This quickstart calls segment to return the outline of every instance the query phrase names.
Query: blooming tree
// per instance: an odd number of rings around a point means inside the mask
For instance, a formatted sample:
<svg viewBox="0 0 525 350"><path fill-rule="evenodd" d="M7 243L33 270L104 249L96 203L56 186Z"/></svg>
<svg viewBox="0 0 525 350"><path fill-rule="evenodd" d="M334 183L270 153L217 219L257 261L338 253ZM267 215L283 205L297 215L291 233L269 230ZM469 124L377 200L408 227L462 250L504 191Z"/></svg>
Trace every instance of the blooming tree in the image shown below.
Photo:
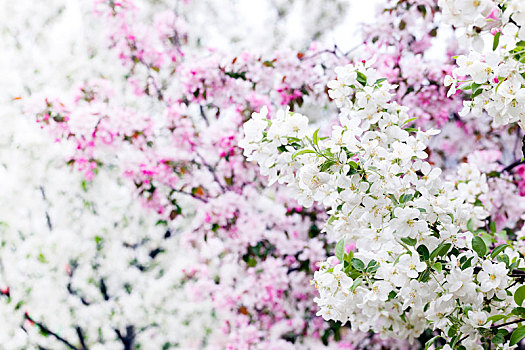
<svg viewBox="0 0 525 350"><path fill-rule="evenodd" d="M502 344L508 331L495 324L502 319L511 319L511 324L521 322L520 308L524 289L517 283L523 279L523 261L510 242L502 244L489 251L495 229L483 231L490 204L485 199L488 189L486 178L473 164L462 164L453 180L444 182L440 179L441 169L431 167L424 152L429 137L436 132L416 130L407 126L411 121L407 108L390 101L392 86L383 79L367 63L337 68L337 80L330 82L330 94L340 108L340 126L334 126L330 136L321 139L317 131L311 136L307 134L305 125L307 118L297 113L282 110L268 120L266 109L245 124L245 129L258 130L247 134L242 144L249 159L257 161L271 180L286 183L295 191L300 203L307 207L317 202L329 208L330 217L324 229L328 235L339 241L335 249L337 259L324 262L315 276L315 284L321 294L316 303L321 307L320 314L327 319L351 322L352 326L363 331L370 330L389 336L412 339L419 336L427 327L441 331L449 346L475 348L480 339ZM344 242L355 242L356 252L347 252ZM521 339L521 331L518 327L511 342Z"/></svg>
<svg viewBox="0 0 525 350"><path fill-rule="evenodd" d="M27 115L52 137L37 146L7 128L4 166L9 174L25 173L26 163L40 165L39 176L19 177L28 184L25 196L39 201L2 218L1 318L9 325L5 342L12 348L39 347L153 349L183 348L238 349L382 348L507 349L523 339L524 300L523 223L525 166L517 159L520 132L512 123L519 120L519 92L502 102L495 97L507 80L521 85L519 2L402 0L383 3L374 25L363 26L363 44L350 53L310 39L323 39L346 5L334 0L312 12L312 1L272 2L268 21L274 30L251 36L254 49L235 32L224 28L223 45L214 46L211 33L223 17L235 21L230 7L212 2L117 1L95 0L91 24L100 39L87 48L89 72L43 97L21 95ZM289 21L297 24L297 15L305 22L302 38L288 37ZM453 62L453 54L463 54L447 25L451 24L466 47L475 50ZM224 16L206 16L202 6L224 12ZM491 37L494 51L483 53L485 37ZM15 174L8 189L23 187ZM481 105L496 122L491 125L482 114ZM17 195L6 189L4 203ZM480 104L488 96L497 102Z"/></svg>
<svg viewBox="0 0 525 350"><path fill-rule="evenodd" d="M518 325L523 321L522 304L525 290L522 257L514 240L495 240L496 222L487 221L491 209L486 176L474 164L464 163L444 183L440 178L441 171L425 161L428 137L436 132L412 129L408 109L391 101L393 87L363 60L362 64L350 65L336 69L338 79L329 83L330 94L340 109L339 122L328 137L320 138L318 129L311 136L306 133L306 125L296 127L298 119L307 124L307 117L288 111L281 111L271 118L266 117L267 109L245 124L246 136L242 144L249 159L257 161L271 180L286 183L295 190L303 205L308 206L315 202L326 206L330 215L324 230L339 241L335 249L336 259L323 264L314 279L321 296L317 300L324 318L351 322L352 326L362 330L370 329L385 335L409 338L417 337L428 327L440 332L436 337L446 339L445 348L484 348L481 346L512 347L525 336L525 328ZM482 71L489 73L506 65L495 60L495 67L475 67L481 60L460 56L453 76L470 75L472 79L473 98L483 93L482 85L492 78L494 84L511 84L512 76L490 77L477 81L476 74ZM468 6L481 6L479 2L466 3L463 10L459 1L448 6L451 13L472 14ZM502 117L511 118L513 114L502 107L512 105L519 106L519 98L513 96L505 103L496 103ZM356 243L356 252L345 252L345 241ZM491 19L498 10L496 6L483 20ZM498 49L499 31L495 35L494 50ZM444 84L456 84L453 78L447 77ZM500 11L504 14L508 4L503 4ZM466 108L477 103L465 102ZM520 38L516 33L510 42ZM486 110L497 119L493 110ZM517 117L506 122L519 121ZM434 338L426 344L432 345Z"/></svg>
<svg viewBox="0 0 525 350"><path fill-rule="evenodd" d="M226 59L223 53L198 54L185 31L184 20L172 11L145 15L133 2L96 2L96 13L105 23L115 62L122 64L123 86L114 82L114 75L81 82L70 97L33 98L26 109L60 146L65 163L81 172L83 179L55 195L56 184L34 187L55 213L65 201L71 203L67 209L76 214L86 204L85 217L62 213L67 218L75 218L75 226L46 212L39 216L51 234L23 231L19 239L10 218L6 218L7 249L17 247L6 259L5 266L13 266L15 259L36 244L39 253L26 258L34 264L27 271L15 269L3 279L6 316L13 327L10 334L17 334L15 347L30 344L43 347L96 348L118 347L131 348L246 348L255 346L284 348L356 345L362 347L381 346L387 342L376 337L344 330L338 323L326 324L315 314L314 291L309 282L318 261L325 259L334 244L317 229L322 211L302 209L284 187L267 190L254 165L246 163L237 145L244 117L263 104L298 106L326 101L323 77L335 63L348 61L340 52L311 48L304 52L282 50L270 56L244 53ZM137 212L137 202L132 208L109 193L127 191L128 198L137 198L149 212ZM37 285L47 285L54 298L51 303L34 292ZM66 313L49 313L61 303L68 305ZM71 240L60 240L67 230L75 232ZM404 342L389 341L391 347L405 347ZM59 173L71 177L63 167L56 167ZM56 237L42 246L42 238ZM180 328L181 332L169 332L171 327ZM105 225L95 226L90 222L99 221ZM172 295L169 303L162 295ZM183 299L188 307L178 307ZM71 254L57 254L63 249Z"/></svg>

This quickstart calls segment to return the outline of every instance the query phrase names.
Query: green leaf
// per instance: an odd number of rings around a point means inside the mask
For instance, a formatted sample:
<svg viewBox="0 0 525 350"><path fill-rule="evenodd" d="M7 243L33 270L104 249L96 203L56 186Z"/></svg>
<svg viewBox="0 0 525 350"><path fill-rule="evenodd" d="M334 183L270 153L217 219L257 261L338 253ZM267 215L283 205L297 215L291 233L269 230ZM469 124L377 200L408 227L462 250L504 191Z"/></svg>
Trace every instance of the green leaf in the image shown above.
<svg viewBox="0 0 525 350"><path fill-rule="evenodd" d="M353 257L354 252L353 251L349 251L346 255L345 253L345 262L346 260L349 264L350 262Z"/></svg>
<svg viewBox="0 0 525 350"><path fill-rule="evenodd" d="M489 226L491 232L494 233L497 231L497 227L495 222L491 222Z"/></svg>
<svg viewBox="0 0 525 350"><path fill-rule="evenodd" d="M351 261L352 266L357 270L359 271L363 271L365 267L364 263L359 259L355 258L354 257Z"/></svg>
<svg viewBox="0 0 525 350"><path fill-rule="evenodd" d="M287 152L286 146L284 145L282 145L277 148L280 152Z"/></svg>
<svg viewBox="0 0 525 350"><path fill-rule="evenodd" d="M512 310L511 314L516 315L522 318L525 317L525 308L523 307L517 307Z"/></svg>
<svg viewBox="0 0 525 350"><path fill-rule="evenodd" d="M418 5L417 7L418 11L422 13L423 17L424 18L425 18L427 13L426 6L424 5Z"/></svg>
<svg viewBox="0 0 525 350"><path fill-rule="evenodd" d="M487 252L487 248L482 238L478 236L475 236L472 240L472 247L474 250L478 255L478 256L483 257Z"/></svg>
<svg viewBox="0 0 525 350"><path fill-rule="evenodd" d="M432 346L436 339L440 338L439 334L438 336L436 336L432 338L425 343L425 350L426 350L431 346Z"/></svg>
<svg viewBox="0 0 525 350"><path fill-rule="evenodd" d="M494 323L502 319L506 318L506 316L505 315L497 314L499 315L494 315L489 317L488 319L487 317L487 322L493 321L492 322Z"/></svg>
<svg viewBox="0 0 525 350"><path fill-rule="evenodd" d="M297 152L292 155L292 160L293 160L298 156L304 154L312 153L316 153L315 151L307 149L302 149L304 150L301 150Z"/></svg>
<svg viewBox="0 0 525 350"><path fill-rule="evenodd" d="M413 117L415 118L411 118L406 121L403 123L404 125L409 123L418 119L418 117Z"/></svg>
<svg viewBox="0 0 525 350"><path fill-rule="evenodd" d="M471 85L472 93L475 93L482 85L483 84L478 84L473 82Z"/></svg>
<svg viewBox="0 0 525 350"><path fill-rule="evenodd" d="M493 249L493 250L490 255L492 259L493 258L495 257L500 253L507 247L508 247L508 244L502 244Z"/></svg>
<svg viewBox="0 0 525 350"><path fill-rule="evenodd" d="M155 224L155 226L160 225L165 225L167 226L168 224L166 220L158 220Z"/></svg>
<svg viewBox="0 0 525 350"><path fill-rule="evenodd" d="M399 199L400 204L401 203L404 203L410 201L413 197L413 195L411 194L402 194Z"/></svg>
<svg viewBox="0 0 525 350"><path fill-rule="evenodd" d="M319 168L319 171L322 172L326 172L331 167L336 164L336 162L332 160L326 160L324 163L323 162Z"/></svg>
<svg viewBox="0 0 525 350"><path fill-rule="evenodd" d="M467 229L471 232L473 232L474 231L473 226L473 220L471 219L469 219L467 223Z"/></svg>
<svg viewBox="0 0 525 350"><path fill-rule="evenodd" d="M397 295L398 294L394 291L390 291L389 296L388 294L388 299L386 300L391 300L395 298Z"/></svg>
<svg viewBox="0 0 525 350"><path fill-rule="evenodd" d="M525 326L523 326L516 328L512 333L510 339L510 346L516 345L517 343L525 337Z"/></svg>
<svg viewBox="0 0 525 350"><path fill-rule="evenodd" d="M352 292L362 283L363 279L364 278L360 277L356 279L355 279L353 284L352 285L350 289L351 292L352 290Z"/></svg>
<svg viewBox="0 0 525 350"><path fill-rule="evenodd" d="M365 271L370 272L376 272L379 267L377 261L372 259L368 264L365 270Z"/></svg>
<svg viewBox="0 0 525 350"><path fill-rule="evenodd" d="M487 250L492 244L497 242L496 239L494 239L492 235L490 235L482 230L480 229L478 229L476 233L481 233L481 237L484 241L486 246L487 246Z"/></svg>
<svg viewBox="0 0 525 350"><path fill-rule="evenodd" d="M423 262L429 260L430 253L429 252L428 248L424 245L419 245L416 249L420 256Z"/></svg>
<svg viewBox="0 0 525 350"><path fill-rule="evenodd" d="M379 80L378 78L374 84L377 85L378 85L384 81L388 80L385 78L380 78Z"/></svg>
<svg viewBox="0 0 525 350"><path fill-rule="evenodd" d="M364 86L366 85L367 81L367 77L362 73L358 71L357 72L357 76L356 80L361 84Z"/></svg>
<svg viewBox="0 0 525 350"><path fill-rule="evenodd" d="M470 81L469 83L465 83L459 86L458 89L461 90L471 90L472 88L472 84Z"/></svg>
<svg viewBox="0 0 525 350"><path fill-rule="evenodd" d="M447 334L450 337L454 337L457 332L457 330L458 330L456 325L454 325L450 327Z"/></svg>
<svg viewBox="0 0 525 350"><path fill-rule="evenodd" d="M501 175L501 173L497 171L493 171L486 173L486 176L489 177L500 177Z"/></svg>
<svg viewBox="0 0 525 350"><path fill-rule="evenodd" d="M442 243L437 247L436 247L430 255L430 260L432 260L436 257L438 256L442 256L446 255L452 245L451 243Z"/></svg>
<svg viewBox="0 0 525 350"><path fill-rule="evenodd" d="M439 262L437 262L432 265L432 268L439 273L442 271L442 264Z"/></svg>
<svg viewBox="0 0 525 350"><path fill-rule="evenodd" d="M402 239L401 237L401 241L406 244L410 246L415 246L417 242L417 240L413 238L407 237L403 237Z"/></svg>
<svg viewBox="0 0 525 350"><path fill-rule="evenodd" d="M507 254L503 253L503 254L497 256L497 260L501 262L504 262L508 267L509 263L509 256Z"/></svg>
<svg viewBox="0 0 525 350"><path fill-rule="evenodd" d="M234 79L238 79L247 80L246 76L246 72L225 72L226 75Z"/></svg>
<svg viewBox="0 0 525 350"><path fill-rule="evenodd" d="M345 247L344 238L340 240L339 240L335 248L335 254L337 258L340 262L343 262L345 253Z"/></svg>
<svg viewBox="0 0 525 350"><path fill-rule="evenodd" d="M473 88L473 91L470 97L470 99L473 99L481 94L481 93L485 90L481 88L477 88L474 90Z"/></svg>
<svg viewBox="0 0 525 350"><path fill-rule="evenodd" d="M314 132L313 136L312 141L313 139L313 142L317 147L319 139L318 134L318 133L320 129L318 129Z"/></svg>
<svg viewBox="0 0 525 350"><path fill-rule="evenodd" d="M514 296L514 300L518 306L521 306L525 298L525 285L522 285L515 291Z"/></svg>
<svg viewBox="0 0 525 350"><path fill-rule="evenodd" d="M500 38L501 32L497 32L494 36L493 46L492 48L494 52L497 48L499 44L499 40Z"/></svg>
<svg viewBox="0 0 525 350"><path fill-rule="evenodd" d="M463 263L460 268L462 269L460 270L464 270L470 267L471 267L472 262L474 257L472 256Z"/></svg>
<svg viewBox="0 0 525 350"><path fill-rule="evenodd" d="M389 197L395 205L398 205L399 204L397 200L393 194L390 194Z"/></svg>
<svg viewBox="0 0 525 350"><path fill-rule="evenodd" d="M498 330L498 332L491 340L493 344L501 344L505 342L505 337L503 333L500 333Z"/></svg>
<svg viewBox="0 0 525 350"><path fill-rule="evenodd" d="M431 272L429 268L428 268L420 274L418 278L418 281L423 282L428 282L428 281L430 278L430 274Z"/></svg>

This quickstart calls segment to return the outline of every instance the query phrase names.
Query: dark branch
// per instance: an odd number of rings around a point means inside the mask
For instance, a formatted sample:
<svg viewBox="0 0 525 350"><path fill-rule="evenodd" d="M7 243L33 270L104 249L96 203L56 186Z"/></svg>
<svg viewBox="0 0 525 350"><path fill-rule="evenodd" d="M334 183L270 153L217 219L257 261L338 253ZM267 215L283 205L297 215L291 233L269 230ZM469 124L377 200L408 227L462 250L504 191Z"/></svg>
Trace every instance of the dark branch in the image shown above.
<svg viewBox="0 0 525 350"><path fill-rule="evenodd" d="M79 338L80 343L82 347L82 350L88 350L87 345L86 347L84 336L82 330L78 325L76 328L76 332Z"/></svg>
<svg viewBox="0 0 525 350"><path fill-rule="evenodd" d="M492 324L491 329L494 329L506 326L513 324L518 323L525 321L525 319L519 319L517 320L516 320L508 322L498 325L493 325Z"/></svg>
<svg viewBox="0 0 525 350"><path fill-rule="evenodd" d="M100 281L100 290L103 296L105 301L107 301L111 298L110 297L107 291L107 287L103 278L101 278Z"/></svg>
<svg viewBox="0 0 525 350"><path fill-rule="evenodd" d="M45 213L47 224L47 225L50 231L54 230L53 229L53 225L52 225L50 217L48 212L47 209ZM46 202L47 202L47 200L43 186L40 186L40 190L42 195L43 200Z"/></svg>
<svg viewBox="0 0 525 350"><path fill-rule="evenodd" d="M525 164L525 160L518 160L516 161L504 168L500 173L509 172L516 167L522 164Z"/></svg>
<svg viewBox="0 0 525 350"><path fill-rule="evenodd" d="M209 126L209 121L204 111L204 109L202 105L199 106L200 112L200 113L207 126Z"/></svg>
<svg viewBox="0 0 525 350"><path fill-rule="evenodd" d="M226 191L224 187L219 180L216 174L216 172L214 168L205 161L204 157L197 152L195 152L201 160L203 165L207 168L212 175L215 181L218 185L224 194ZM197 162L194 163L198 164Z"/></svg>
<svg viewBox="0 0 525 350"><path fill-rule="evenodd" d="M135 331L134 326L127 326L126 329L126 334L125 336L121 333L119 329L115 329L115 333L116 333L119 339L123 344L124 346L124 350L134 350L135 348L134 344L135 338Z"/></svg>
<svg viewBox="0 0 525 350"><path fill-rule="evenodd" d="M25 319L33 323L40 328L41 331L52 336L64 344L69 348L75 350L80 350L72 344L70 342L63 338L59 335L52 331L44 325L41 323L37 322L33 319L30 317L28 313L25 313Z"/></svg>
<svg viewBox="0 0 525 350"><path fill-rule="evenodd" d="M470 336L468 335L465 336L459 340L457 344L459 344L464 340Z"/></svg>

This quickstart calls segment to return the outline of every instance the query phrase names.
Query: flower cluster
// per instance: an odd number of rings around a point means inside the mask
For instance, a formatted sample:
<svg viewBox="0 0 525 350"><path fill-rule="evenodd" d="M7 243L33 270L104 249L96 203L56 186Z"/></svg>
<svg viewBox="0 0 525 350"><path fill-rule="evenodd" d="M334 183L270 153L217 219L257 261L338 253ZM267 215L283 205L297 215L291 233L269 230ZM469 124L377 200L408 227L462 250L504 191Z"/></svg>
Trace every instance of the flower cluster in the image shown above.
<svg viewBox="0 0 525 350"><path fill-rule="evenodd" d="M486 177L472 164L462 163L453 177L446 181L441 179L441 171L425 161L428 138L438 132L431 130L425 132L406 126L411 121L407 108L390 101L392 87L365 63L336 68L337 79L329 83L329 93L341 111L339 125L334 126L329 136L321 137L317 129L310 138L307 117L284 110L270 118L264 109L245 124L245 137L241 144L249 160L257 161L270 180L288 184L302 205L309 206L315 202L326 207L330 216L324 228L328 235L339 241L335 249L335 257L321 264L314 280L321 296L316 301L324 318L351 323L352 328L363 331L372 330L385 336L414 339L429 327L454 348L482 349L480 342L491 341L501 347L508 332L495 323L503 319L521 322L522 289L514 282L523 279L523 260L509 242L495 246L494 230L483 229L491 207L487 195L488 187ZM515 344L522 331L520 327L514 331L511 342ZM355 242L355 252L345 249L350 242Z"/></svg>
<svg viewBox="0 0 525 350"><path fill-rule="evenodd" d="M74 281L61 291L68 296L64 304L75 303L78 324L68 317L59 323L39 305L31 304L27 310L31 319L47 328L47 337L32 332L30 343L50 347L63 339L74 346L83 342L90 347L118 344L157 348L311 348L347 346L362 348L385 345L394 348L406 348L406 342L380 339L373 335L351 331L337 323L326 323L316 315L315 288L308 283L317 269L316 263L327 258L335 243L319 231L318 226L325 215L319 208L304 209L284 185L268 190L255 165L246 162L237 144L241 137L239 130L247 115L265 104L301 109L324 104L328 100L324 80L334 65L346 62L347 57L312 47L303 52L282 50L270 55L242 53L236 56L211 51L204 54L185 44L185 22L171 12L151 16L151 24L144 20L140 2L97 1L97 13L107 25L109 44L115 54L111 62L122 63L122 86L109 79L91 79L79 84L71 97L50 97L28 105L27 111L61 148L68 163L85 176L80 193L101 190L100 182L108 171L121 177L113 180L116 187L130 192L146 208L140 214L130 213L136 220L147 216L143 226L136 224L138 236L105 227L95 231L96 237L87 236L88 274L72 263L61 276L67 282L71 269ZM112 323L111 314L102 313L88 325L84 317L93 316L93 305L121 304L116 288L135 304L126 304L126 313L117 317L117 327ZM196 322L186 316L186 309L173 307L163 296L174 295L173 303L181 300L203 307L195 311ZM22 300L32 300L32 295L21 294L18 284L7 279L5 283ZM92 334L101 321L107 324L101 337ZM187 263L182 267L174 257L182 249ZM103 282L98 270L115 265L122 274L106 269ZM41 250L45 258L57 252L47 246ZM101 211L105 206L94 200L90 207ZM94 251L99 247L120 253L105 254ZM24 274L24 284L36 283L34 278ZM165 327L181 328L181 334L170 333ZM155 286L163 283L168 286L160 295ZM201 321L202 325L197 333L192 328ZM92 228L79 219L77 224ZM165 266L171 259L174 266Z"/></svg>
<svg viewBox="0 0 525 350"><path fill-rule="evenodd" d="M457 49L449 47L454 45L455 41L446 42L447 50L437 51L434 46L445 45L441 37L446 35L440 25L437 1L417 0L408 1L389 1L378 7L376 23L364 27L363 31L365 43L365 57L375 57L373 67L392 84L398 85L393 98L397 102L410 108L413 115L419 117L413 123L424 128L432 126L440 127L449 121L450 117L462 102L457 98L453 99L447 98L447 89L441 84L446 73L450 74L453 67L450 52Z"/></svg>
<svg viewBox="0 0 525 350"><path fill-rule="evenodd" d="M179 243L180 239L170 229L156 223L161 218L145 211L128 187L119 180L120 172L106 168L100 170L92 182L85 182L83 174L70 171L64 162L64 150L60 144L53 144L31 121L22 119L15 120L9 115L2 118L6 126L2 131L2 193L0 201L5 209L0 216L1 227L0 318L3 325L0 339L4 347L10 349L39 348L86 348L95 349L120 348L126 344L155 350L175 343L184 348L196 348L202 339L207 339L210 330L218 327L217 320L213 319L211 301L196 299L195 272L198 268L198 251L189 249Z"/></svg>
<svg viewBox="0 0 525 350"><path fill-rule="evenodd" d="M439 5L443 8L445 21L463 29L463 40L467 43L470 50L467 55L461 55L457 57L457 68L453 70L452 75L445 78L445 85L450 86L449 95L454 94L458 90L465 90L470 91L470 100L464 102L464 108L459 114L463 116L469 114L480 115L482 110L486 111L492 118L495 126L504 125L517 122L523 127L525 123L525 81L522 75L525 70L523 63L525 40L525 13L522 1L462 1L442 0Z"/></svg>

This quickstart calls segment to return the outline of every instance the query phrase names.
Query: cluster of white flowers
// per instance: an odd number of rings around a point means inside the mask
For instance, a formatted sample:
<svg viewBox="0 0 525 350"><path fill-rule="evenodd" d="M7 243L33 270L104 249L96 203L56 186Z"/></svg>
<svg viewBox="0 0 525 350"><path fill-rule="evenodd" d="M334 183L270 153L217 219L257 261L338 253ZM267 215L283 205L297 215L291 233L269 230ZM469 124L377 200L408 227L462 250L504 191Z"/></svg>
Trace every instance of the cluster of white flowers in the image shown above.
<svg viewBox="0 0 525 350"><path fill-rule="evenodd" d="M33 122L13 115L0 116L3 125L0 146L0 207L0 299L0 349L70 348L58 336L75 346L83 341L88 349L116 349L124 347L116 331L124 335L134 333L134 344L142 349L157 349L176 344L183 348L199 348L211 329L218 329L211 303L207 300L196 302L191 272L198 263L198 253L183 245L176 233L177 227L168 227L156 223L159 217L145 210L127 186L120 181L118 169L102 169L92 183L83 182L82 175L67 168L64 162L64 150L59 143L51 143ZM167 232L174 232L167 238Z"/></svg>
<svg viewBox="0 0 525 350"><path fill-rule="evenodd" d="M446 76L445 85L450 86L449 95L454 93L458 90L471 90L471 100L464 102L464 108L459 115L465 116L470 113L479 116L484 109L493 118L495 126L518 122L523 128L525 124L525 80L523 75L525 71L525 2L521 0L440 0L439 4L442 9L444 22L454 25L463 31L462 39L469 49L468 54L457 56L457 67L453 72L452 76Z"/></svg>
<svg viewBox="0 0 525 350"><path fill-rule="evenodd" d="M484 198L488 189L486 178L473 164L461 164L455 177L445 181L441 179L441 170L430 165L425 150L429 137L436 134L436 130L422 131L407 127L411 121L406 108L390 101L392 87L365 63L337 68L337 79L329 83L329 94L340 109L340 125L334 126L329 137L319 137L319 130L308 136L308 117L287 111L279 111L271 119L266 108L255 114L245 125L245 137L241 144L249 160L257 161L271 182L287 183L296 193L301 205L310 206L315 202L325 205L331 215L324 229L333 238L339 241L335 249L335 257L321 264L314 281L321 295L316 301L324 318L351 323L352 328L364 331L371 330L385 336L407 339L415 339L427 328L433 329L454 348L481 349L480 341L491 338L498 348L506 342L497 324L491 328L493 321L519 318L519 313L511 315L511 310L520 306L521 300L513 296L519 287L509 275L516 268L523 267L523 261L511 245L501 245L491 250L493 232L484 230L490 204ZM347 244L355 242L355 251L349 250Z"/></svg>

